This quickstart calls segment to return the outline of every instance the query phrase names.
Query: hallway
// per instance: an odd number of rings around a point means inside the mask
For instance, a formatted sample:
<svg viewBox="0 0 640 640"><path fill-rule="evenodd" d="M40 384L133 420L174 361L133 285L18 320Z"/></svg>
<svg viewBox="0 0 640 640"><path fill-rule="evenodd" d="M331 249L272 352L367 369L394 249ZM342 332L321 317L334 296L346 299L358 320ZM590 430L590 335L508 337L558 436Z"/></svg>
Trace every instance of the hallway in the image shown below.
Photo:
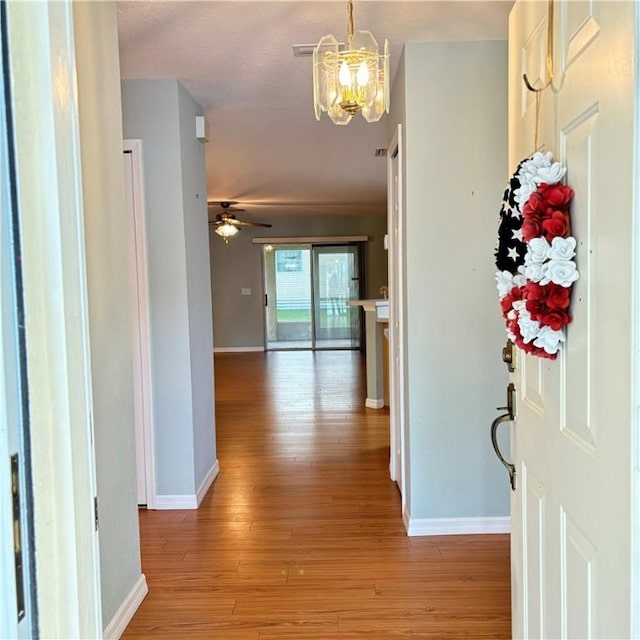
<svg viewBox="0 0 640 640"><path fill-rule="evenodd" d="M151 590L123 636L127 639L178 638L265 640L384 640L398 638L510 638L509 540L507 535L407 538L402 524L399 492L389 478L389 411L364 409L364 360L359 352L342 351L310 352L303 351L215 355L217 443L221 472L198 511L140 511L142 566Z"/></svg>

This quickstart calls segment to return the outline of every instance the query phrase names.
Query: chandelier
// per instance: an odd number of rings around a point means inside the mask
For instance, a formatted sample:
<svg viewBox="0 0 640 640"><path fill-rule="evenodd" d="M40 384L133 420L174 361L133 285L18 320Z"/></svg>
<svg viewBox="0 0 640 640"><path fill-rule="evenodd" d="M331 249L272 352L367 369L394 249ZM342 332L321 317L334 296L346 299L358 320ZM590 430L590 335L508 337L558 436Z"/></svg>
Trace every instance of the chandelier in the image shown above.
<svg viewBox="0 0 640 640"><path fill-rule="evenodd" d="M370 31L359 31L354 34L353 1L348 1L348 49L342 49L333 35L324 36L315 48L313 54L313 71L314 105L316 119L319 120L323 110L335 124L344 125L348 124L356 113L361 112L367 122L377 122L389 108L389 45L385 38L383 54L379 53L377 42Z"/></svg>

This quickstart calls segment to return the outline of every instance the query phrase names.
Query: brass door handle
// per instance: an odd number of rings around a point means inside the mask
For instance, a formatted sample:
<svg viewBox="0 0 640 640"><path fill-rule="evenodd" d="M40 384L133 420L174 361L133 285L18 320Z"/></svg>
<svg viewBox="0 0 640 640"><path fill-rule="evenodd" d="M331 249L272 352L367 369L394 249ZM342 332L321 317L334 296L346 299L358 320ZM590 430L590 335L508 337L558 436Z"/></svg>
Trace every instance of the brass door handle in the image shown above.
<svg viewBox="0 0 640 640"><path fill-rule="evenodd" d="M504 465L508 472L512 491L516 491L516 470L515 465L506 460L500 451L497 439L497 428L504 422L510 422L513 418L510 413L506 413L499 416L493 420L491 427L491 439L494 451L500 462Z"/></svg>
<svg viewBox="0 0 640 640"><path fill-rule="evenodd" d="M515 386L511 381L507 388L507 406L496 408L500 411L504 410L508 411L494 419L491 425L491 439L494 451L499 460L505 467L508 470L511 488L514 492L516 489L516 470L515 465L506 460L500 451L497 439L497 428L504 422L509 422L515 420Z"/></svg>

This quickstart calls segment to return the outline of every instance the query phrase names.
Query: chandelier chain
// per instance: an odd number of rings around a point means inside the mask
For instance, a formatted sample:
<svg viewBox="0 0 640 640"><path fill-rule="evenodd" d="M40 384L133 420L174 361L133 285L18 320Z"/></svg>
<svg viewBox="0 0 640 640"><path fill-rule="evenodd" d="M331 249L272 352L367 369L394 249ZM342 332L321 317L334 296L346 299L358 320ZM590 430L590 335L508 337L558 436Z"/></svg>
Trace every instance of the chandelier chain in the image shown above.
<svg viewBox="0 0 640 640"><path fill-rule="evenodd" d="M353 6L353 1L349 0L348 5L348 18L349 16L348 24L348 33L349 49L351 49L352 42L354 33L354 29Z"/></svg>

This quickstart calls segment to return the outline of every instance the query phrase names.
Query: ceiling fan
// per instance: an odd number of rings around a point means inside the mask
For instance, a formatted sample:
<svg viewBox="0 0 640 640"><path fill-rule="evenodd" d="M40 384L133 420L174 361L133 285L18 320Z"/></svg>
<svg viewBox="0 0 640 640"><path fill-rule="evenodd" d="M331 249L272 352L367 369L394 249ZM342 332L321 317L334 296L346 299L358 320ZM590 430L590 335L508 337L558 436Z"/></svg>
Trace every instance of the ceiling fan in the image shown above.
<svg viewBox="0 0 640 640"><path fill-rule="evenodd" d="M218 206L223 210L216 214L215 220L208 222L215 226L215 232L222 237L227 243L229 238L235 235L244 226L248 226L269 228L273 226L268 223L245 221L236 218L235 212L242 212L244 209L234 207L239 202L233 201L209 201L208 206Z"/></svg>

